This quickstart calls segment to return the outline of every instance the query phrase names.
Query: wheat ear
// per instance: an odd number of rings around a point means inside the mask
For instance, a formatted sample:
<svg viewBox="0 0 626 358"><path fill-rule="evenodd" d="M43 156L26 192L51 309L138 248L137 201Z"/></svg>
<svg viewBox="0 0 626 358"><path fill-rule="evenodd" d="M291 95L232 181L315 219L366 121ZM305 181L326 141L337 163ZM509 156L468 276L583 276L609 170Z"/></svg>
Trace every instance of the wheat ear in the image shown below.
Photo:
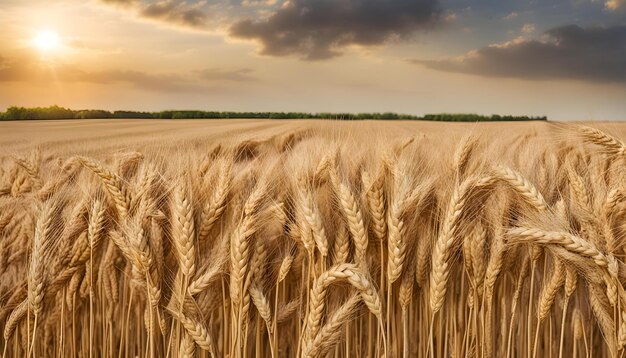
<svg viewBox="0 0 626 358"><path fill-rule="evenodd" d="M277 279L277 283L279 283L283 281L287 276L290 270L292 265L295 258L296 257L290 254L286 256L285 256L281 262L281 264L279 268Z"/></svg>
<svg viewBox="0 0 626 358"><path fill-rule="evenodd" d="M563 263L560 259L555 257L553 270L549 280L544 286L540 294L538 310L537 311L537 316L540 322L544 320L548 315L552 306L557 293L564 282L566 277Z"/></svg>
<svg viewBox="0 0 626 358"><path fill-rule="evenodd" d="M29 309L29 305L28 300L25 300L19 304L11 313L5 323L3 334L4 342L7 345L11 337L15 329L27 313Z"/></svg>
<svg viewBox="0 0 626 358"><path fill-rule="evenodd" d="M20 157L13 156L13 158L18 165L24 169L30 178L35 188L38 189L42 187L42 181L40 176L39 167L33 163L23 158L18 158Z"/></svg>
<svg viewBox="0 0 626 358"><path fill-rule="evenodd" d="M183 313L178 313L173 310L169 310L181 323L185 330L190 336L197 345L202 349L211 353L215 358L215 348L211 337L207 328L201 323L189 317Z"/></svg>
<svg viewBox="0 0 626 358"><path fill-rule="evenodd" d="M211 196L205 205L202 212L202 220L200 226L198 238L202 240L208 237L209 233L215 224L220 218L226 208L226 201L231 186L232 178L231 172L232 168L232 164L229 162L224 162L220 168L219 175Z"/></svg>
<svg viewBox="0 0 626 358"><path fill-rule="evenodd" d="M336 232L335 239L333 243L333 260L334 264L344 263L349 261L350 251L350 247L349 234L348 230L343 223L339 223L338 228L334 231Z"/></svg>
<svg viewBox="0 0 626 358"><path fill-rule="evenodd" d="M622 142L600 130L594 128L583 126L579 126L579 132L581 136L585 142L599 146L605 154L619 156L626 154L626 146Z"/></svg>
<svg viewBox="0 0 626 358"><path fill-rule="evenodd" d="M598 265L607 269L610 262L606 255L599 251L594 244L574 235L564 232L555 232L534 228L518 227L507 230L506 235L511 243L520 242L525 242L543 245L554 245L562 247L569 251L591 259Z"/></svg>
<svg viewBox="0 0 626 358"><path fill-rule="evenodd" d="M51 237L53 218L53 208L51 202L45 202L41 208L36 225L31 260L28 277L29 281L28 288L28 296L30 309L37 317L41 312L43 306L45 275L46 252L49 248L51 244Z"/></svg>
<svg viewBox="0 0 626 358"><path fill-rule="evenodd" d="M468 197L467 193L473 184L473 180L466 180L461 185L456 186L447 209L440 234L435 243L432 255L432 265L430 279L430 307L433 314L438 312L443 305L450 268L449 258L452 250L457 240L457 227L462 216L466 201Z"/></svg>
<svg viewBox="0 0 626 358"><path fill-rule="evenodd" d="M301 302L299 298L297 298L285 304L281 305L281 306L278 310L277 316L276 319L276 323L282 323L284 322L300 308Z"/></svg>
<svg viewBox="0 0 626 358"><path fill-rule="evenodd" d="M351 295L345 303L341 306L329 317L328 321L319 331L315 336L310 339L305 347L303 347L303 357L318 357L323 356L339 342L342 332L341 328L349 321L354 318L354 314L359 304L359 295Z"/></svg>
<svg viewBox="0 0 626 358"><path fill-rule="evenodd" d="M173 221L172 225L174 246L176 249L177 255L182 273L189 278L193 276L195 272L196 263L195 252L195 229L192 202L185 185L180 185L175 192L173 206Z"/></svg>
<svg viewBox="0 0 626 358"><path fill-rule="evenodd" d="M269 344L272 352L272 356L274 356L273 336L274 332L273 331L272 314L269 301L260 288L256 284L252 284L249 288L249 292L253 303L257 309L261 317L265 323L269 338L270 343Z"/></svg>
<svg viewBox="0 0 626 358"><path fill-rule="evenodd" d="M236 228L233 236L230 241L231 245L230 254L231 261L230 274L230 296L233 306L240 306L242 296L250 258L250 242L252 237L258 229L257 221L258 217L258 212L261 206L263 197L266 192L266 185L261 181L256 187L246 201L240 221Z"/></svg>
<svg viewBox="0 0 626 358"><path fill-rule="evenodd" d="M470 161L473 152L476 147L476 139L472 135L468 135L463 138L458 146L454 155L454 166L455 172L459 179L461 180L465 177L466 171Z"/></svg>
<svg viewBox="0 0 626 358"><path fill-rule="evenodd" d="M325 301L328 286L339 280L343 280L348 282L359 291L364 302L371 312L380 320L382 317L381 303L379 297L368 278L359 270L358 266L351 264L341 264L332 267L316 278L311 289L307 324L305 337L309 339L317 334L325 307Z"/></svg>
<svg viewBox="0 0 626 358"><path fill-rule="evenodd" d="M198 270L196 270L196 276L190 283L188 289L188 294L192 296L199 294L203 292L210 287L211 284L221 277L220 275L224 269L224 267L228 260L228 237L224 236L217 244L217 246L211 254L210 258L207 261L208 265L202 269L202 273L198 274Z"/></svg>
<svg viewBox="0 0 626 358"><path fill-rule="evenodd" d="M127 217L130 206L130 201L126 191L122 184L122 180L118 175L107 169L102 165L94 160L89 158L78 156L75 160L85 167L90 170L100 178L119 213L122 218Z"/></svg>
<svg viewBox="0 0 626 358"><path fill-rule="evenodd" d="M526 202L540 211L545 211L548 206L546 203L544 198L534 185L520 174L509 167L501 166L497 166L494 171L496 177L519 195Z"/></svg>
<svg viewBox="0 0 626 358"><path fill-rule="evenodd" d="M323 257L328 256L328 241L326 235L326 231L323 224L320 212L312 192L308 187L308 185L301 183L299 191L300 195L299 201L302 215L303 215L304 223L303 227L306 231L306 235L312 237L318 250Z"/></svg>
<svg viewBox="0 0 626 358"><path fill-rule="evenodd" d="M384 240L387 232L386 209L384 186L385 171L381 168L378 177L373 183L367 171L362 173L362 181L366 199L368 206L371 218L372 229L375 235L378 240Z"/></svg>
<svg viewBox="0 0 626 358"><path fill-rule="evenodd" d="M95 200L92 206L91 211L89 218L88 229L88 238L89 244L94 251L99 245L102 240L103 232L105 228L106 216L106 206L99 200Z"/></svg>
<svg viewBox="0 0 626 358"><path fill-rule="evenodd" d="M409 190L408 183L405 178L404 167L394 164L389 164L394 166L390 170L393 176L393 190L390 197L389 207L387 213L387 242L388 246L387 277L389 287L400 278L403 269L406 256L406 249L407 243L405 222L403 217L406 211L407 198Z"/></svg>
<svg viewBox="0 0 626 358"><path fill-rule="evenodd" d="M367 267L366 254L367 254L368 238L361 210L356 201L354 196L348 187L343 183L339 183L338 189L340 202L345 218L346 218L349 230L355 245L355 259L363 268Z"/></svg>

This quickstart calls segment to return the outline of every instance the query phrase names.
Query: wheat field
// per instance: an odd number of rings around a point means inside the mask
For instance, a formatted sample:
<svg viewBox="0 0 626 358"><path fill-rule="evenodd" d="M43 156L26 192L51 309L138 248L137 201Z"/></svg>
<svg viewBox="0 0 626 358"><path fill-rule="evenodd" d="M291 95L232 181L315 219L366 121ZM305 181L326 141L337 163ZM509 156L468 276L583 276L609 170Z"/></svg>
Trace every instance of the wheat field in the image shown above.
<svg viewBox="0 0 626 358"><path fill-rule="evenodd" d="M626 343L626 246L626 145L618 138L626 138L626 126L614 124L589 125L538 122L465 124L414 122L247 121L241 120L203 121L96 120L0 123L0 322L3 357L584 357L623 357Z"/></svg>

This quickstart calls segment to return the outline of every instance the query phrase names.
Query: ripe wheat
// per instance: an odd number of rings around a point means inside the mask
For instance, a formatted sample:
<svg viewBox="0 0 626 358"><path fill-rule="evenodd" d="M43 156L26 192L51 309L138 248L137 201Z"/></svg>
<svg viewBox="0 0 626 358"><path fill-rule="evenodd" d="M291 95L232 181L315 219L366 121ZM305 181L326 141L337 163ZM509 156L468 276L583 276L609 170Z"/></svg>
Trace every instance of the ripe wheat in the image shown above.
<svg viewBox="0 0 626 358"><path fill-rule="evenodd" d="M5 357L327 357L517 357L570 356L617 357L626 354L626 267L622 261L626 253L625 145L617 137L589 127L559 126L565 140L546 140L533 131L499 137L456 131L453 142L431 132L395 139L389 136L367 143L373 136L355 130L352 136L341 136L320 127L247 137L228 136L205 148L204 142L183 145L190 153L139 146L125 151L87 153L79 147L66 149L66 155L47 156L47 148L19 151L9 147L0 149L0 325L4 332L0 345Z"/></svg>

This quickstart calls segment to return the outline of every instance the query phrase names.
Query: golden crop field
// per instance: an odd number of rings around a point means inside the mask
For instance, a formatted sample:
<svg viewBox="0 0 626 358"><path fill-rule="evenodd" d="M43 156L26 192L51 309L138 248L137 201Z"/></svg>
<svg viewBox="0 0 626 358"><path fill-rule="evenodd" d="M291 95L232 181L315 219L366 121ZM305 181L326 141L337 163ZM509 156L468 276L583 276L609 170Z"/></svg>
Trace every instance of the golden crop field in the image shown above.
<svg viewBox="0 0 626 358"><path fill-rule="evenodd" d="M205 120L177 121L111 120L1 122L0 127L0 323L3 357L603 357L623 357L626 343L626 224L626 171L626 124L600 123L583 125L545 122L464 124L409 121L373 121Z"/></svg>

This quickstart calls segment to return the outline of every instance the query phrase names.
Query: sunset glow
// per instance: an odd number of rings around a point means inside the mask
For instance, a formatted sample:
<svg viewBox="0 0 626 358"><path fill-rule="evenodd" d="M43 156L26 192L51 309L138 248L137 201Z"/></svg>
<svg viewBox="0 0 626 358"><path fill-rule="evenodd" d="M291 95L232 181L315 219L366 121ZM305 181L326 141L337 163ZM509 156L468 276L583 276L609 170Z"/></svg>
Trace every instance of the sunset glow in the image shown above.
<svg viewBox="0 0 626 358"><path fill-rule="evenodd" d="M204 358L414 358L571 357L626 358L626 0L0 0L0 299L1 357Z"/></svg>
<svg viewBox="0 0 626 358"><path fill-rule="evenodd" d="M34 40L34 44L38 50L45 52L49 52L54 51L59 49L61 42L59 35L55 32L50 30L43 30L38 32Z"/></svg>
<svg viewBox="0 0 626 358"><path fill-rule="evenodd" d="M475 0L214 0L97 0L82 2L59 0L5 0L0 11L0 110L9 106L42 106L54 104L75 108L87 108L147 110L184 109L250 111L357 112L395 112L420 115L439 112L547 116L554 119L626 119L626 11L626 0L556 0L552 2ZM54 72L42 68L42 59L54 64Z"/></svg>

